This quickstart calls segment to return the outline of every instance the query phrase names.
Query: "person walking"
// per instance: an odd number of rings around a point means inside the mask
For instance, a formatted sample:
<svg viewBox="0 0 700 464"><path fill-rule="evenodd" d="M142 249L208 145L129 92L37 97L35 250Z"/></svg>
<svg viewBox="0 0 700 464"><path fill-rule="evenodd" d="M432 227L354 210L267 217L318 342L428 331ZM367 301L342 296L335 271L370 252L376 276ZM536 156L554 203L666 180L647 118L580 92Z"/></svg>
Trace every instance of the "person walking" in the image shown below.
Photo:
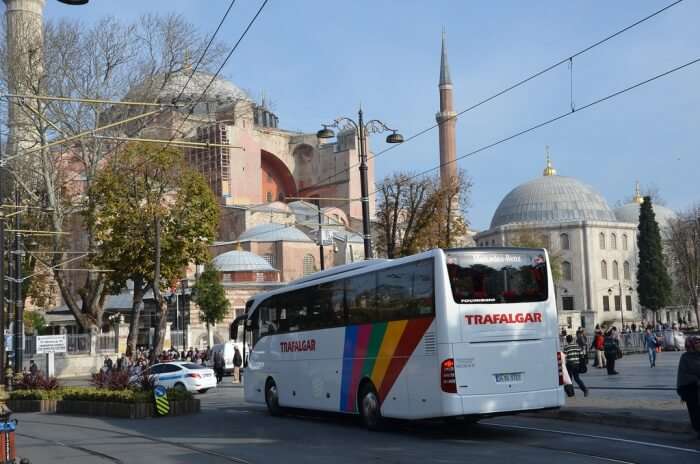
<svg viewBox="0 0 700 464"><path fill-rule="evenodd" d="M649 326L645 331L644 336L644 345L647 351L651 368L655 368L656 356L657 340L655 335Z"/></svg>
<svg viewBox="0 0 700 464"><path fill-rule="evenodd" d="M612 327L605 335L603 345L603 349L606 362L607 372L608 375L616 375L620 373L615 370L615 364L620 351L619 346L619 341L616 335L616 328Z"/></svg>
<svg viewBox="0 0 700 464"><path fill-rule="evenodd" d="M588 396L588 389L580 377L581 369L580 367L582 362L585 361L583 351L577 343L574 343L574 339L572 335L566 335L566 342L567 344L564 348L564 352L566 356L566 368L570 376L577 384L584 394L584 398Z"/></svg>
<svg viewBox="0 0 700 464"><path fill-rule="evenodd" d="M691 424L700 439L700 337L696 336L691 336L686 339L685 346L686 351L680 358L677 375L677 393L686 404L690 418Z"/></svg>
<svg viewBox="0 0 700 464"><path fill-rule="evenodd" d="M213 365L216 376L217 382L218 383L222 382L224 371L224 359L221 351L215 351L213 359Z"/></svg>
<svg viewBox="0 0 700 464"><path fill-rule="evenodd" d="M242 357L240 352L237 346L234 346L234 354L233 358L234 372L234 376L233 383L240 383L240 369L243 363Z"/></svg>
<svg viewBox="0 0 700 464"><path fill-rule="evenodd" d="M38 368L34 360L30 360L29 372L32 376L36 376L38 373Z"/></svg>

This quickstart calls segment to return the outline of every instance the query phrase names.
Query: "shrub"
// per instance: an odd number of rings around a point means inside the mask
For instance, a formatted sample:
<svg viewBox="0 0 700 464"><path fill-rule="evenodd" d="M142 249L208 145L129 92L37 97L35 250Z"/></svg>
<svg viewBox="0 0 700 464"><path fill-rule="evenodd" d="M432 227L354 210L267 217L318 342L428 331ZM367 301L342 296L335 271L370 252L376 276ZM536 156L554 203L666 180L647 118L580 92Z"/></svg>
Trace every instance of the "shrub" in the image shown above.
<svg viewBox="0 0 700 464"><path fill-rule="evenodd" d="M151 391L155 388L156 384L156 380L154 375L150 375L144 371L139 374L135 382L132 382L132 386L143 391Z"/></svg>
<svg viewBox="0 0 700 464"><path fill-rule="evenodd" d="M134 389L111 390L107 388L87 387L64 387L59 389L49 390L34 389L16 390L10 393L10 399L19 400L44 400L48 399L82 401L92 401L126 403L148 403L154 401L153 392ZM172 401L179 401L191 399L194 396L189 392L170 389L167 391L168 399Z"/></svg>
<svg viewBox="0 0 700 464"><path fill-rule="evenodd" d="M104 388L112 390L123 390L129 388L131 385L131 377L128 371L118 371L114 370L107 372L100 372L93 374L90 383L97 388Z"/></svg>
<svg viewBox="0 0 700 464"><path fill-rule="evenodd" d="M34 374L26 373L17 375L15 379L14 388L20 390L34 390L38 389L43 390L56 390L61 386L55 377L48 377L39 372L40 373Z"/></svg>

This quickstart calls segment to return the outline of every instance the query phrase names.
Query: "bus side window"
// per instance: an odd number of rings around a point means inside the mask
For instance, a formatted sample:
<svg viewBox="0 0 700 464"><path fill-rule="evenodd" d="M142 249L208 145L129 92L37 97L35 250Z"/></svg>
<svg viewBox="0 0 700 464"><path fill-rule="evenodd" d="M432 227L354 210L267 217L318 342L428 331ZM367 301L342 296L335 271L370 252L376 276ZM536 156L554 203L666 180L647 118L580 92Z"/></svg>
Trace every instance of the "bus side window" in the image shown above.
<svg viewBox="0 0 700 464"><path fill-rule="evenodd" d="M413 317L420 316L430 315L434 314L434 261L430 259L418 262L413 265L413 286L411 312Z"/></svg>
<svg viewBox="0 0 700 464"><path fill-rule="evenodd" d="M387 321L404 319L413 317L411 294L413 268L413 264L409 264L381 270L377 272L377 312L375 320L380 321Z"/></svg>
<svg viewBox="0 0 700 464"><path fill-rule="evenodd" d="M373 272L348 278L346 284L346 299L348 310L349 324L359 324L372 322L376 317L376 273Z"/></svg>

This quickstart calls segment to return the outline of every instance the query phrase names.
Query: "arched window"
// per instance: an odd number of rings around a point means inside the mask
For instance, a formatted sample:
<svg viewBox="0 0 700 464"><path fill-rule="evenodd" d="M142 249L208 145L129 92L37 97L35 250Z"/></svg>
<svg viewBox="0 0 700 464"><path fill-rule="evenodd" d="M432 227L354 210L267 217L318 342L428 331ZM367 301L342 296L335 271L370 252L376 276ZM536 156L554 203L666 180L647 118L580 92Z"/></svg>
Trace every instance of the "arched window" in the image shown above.
<svg viewBox="0 0 700 464"><path fill-rule="evenodd" d="M618 263L617 261L613 261L612 266L612 276L613 280L619 280L619 270Z"/></svg>
<svg viewBox="0 0 700 464"><path fill-rule="evenodd" d="M628 248L628 238L626 234L623 234L622 239L622 246L623 250L627 250Z"/></svg>
<svg viewBox="0 0 700 464"><path fill-rule="evenodd" d="M608 275L607 262L604 260L602 260L601 263L601 275L602 279L608 279Z"/></svg>
<svg viewBox="0 0 700 464"><path fill-rule="evenodd" d="M307 254L304 256L303 263L303 275L305 276L311 274L315 272L315 260L313 255L311 254Z"/></svg>
<svg viewBox="0 0 700 464"><path fill-rule="evenodd" d="M611 234L610 245L611 249L617 249L617 238L615 233L613 233Z"/></svg>
<svg viewBox="0 0 700 464"><path fill-rule="evenodd" d="M623 271L624 279L627 280L631 280L630 274L631 276L630 269L630 265L628 261L625 261L623 264Z"/></svg>
<svg viewBox="0 0 700 464"><path fill-rule="evenodd" d="M605 249L606 247L605 234L601 232L599 235L599 243L600 249Z"/></svg>
<svg viewBox="0 0 700 464"><path fill-rule="evenodd" d="M572 280L572 267L570 262L566 261L565 261L563 262L562 263L562 276L563 280L569 281Z"/></svg>
<svg viewBox="0 0 700 464"><path fill-rule="evenodd" d="M560 235L560 248L564 250L566 250L570 249L570 243L568 234L564 233Z"/></svg>

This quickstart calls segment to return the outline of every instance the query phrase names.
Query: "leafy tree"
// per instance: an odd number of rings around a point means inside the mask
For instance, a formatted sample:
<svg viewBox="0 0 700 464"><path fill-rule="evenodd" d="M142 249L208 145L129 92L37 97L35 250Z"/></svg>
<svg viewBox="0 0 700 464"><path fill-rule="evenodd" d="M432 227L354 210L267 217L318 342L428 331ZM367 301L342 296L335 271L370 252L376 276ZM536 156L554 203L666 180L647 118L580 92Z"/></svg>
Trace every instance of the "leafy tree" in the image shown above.
<svg viewBox="0 0 700 464"><path fill-rule="evenodd" d="M688 211L679 213L677 217L669 222L668 249L673 259L673 269L679 292L684 296L685 302L690 302L695 312L696 322L700 324L700 205Z"/></svg>
<svg viewBox="0 0 700 464"><path fill-rule="evenodd" d="M41 334L46 326L45 318L41 312L37 311L24 311L24 323L25 333L32 333Z"/></svg>
<svg viewBox="0 0 700 464"><path fill-rule="evenodd" d="M652 206L652 197L646 196L640 208L639 231L637 239L639 254L639 263L637 271L637 288L640 304L644 307L654 312L656 318L656 311L667 305L671 297L671 288L672 284L664 261L660 231Z"/></svg>
<svg viewBox="0 0 700 464"><path fill-rule="evenodd" d="M186 166L179 150L172 148L164 149L160 144L131 143L101 170L91 191L95 204L96 236L100 243L99 252L94 261L110 270L110 287L114 292L124 288L128 279L133 281L134 289L128 347L132 352L135 348L144 296L149 287L153 292L158 314L154 354L159 353L162 349L167 320L167 305L160 288L169 287L180 278L189 263L206 261L208 257L208 246L215 236L218 223L218 209L215 198L202 176Z"/></svg>
<svg viewBox="0 0 700 464"><path fill-rule="evenodd" d="M222 321L229 310L229 302L226 297L224 289L220 282L219 273L213 265L207 264L204 271L199 278L193 289L193 301L199 306L201 313L201 320L206 323L208 340L211 340L211 325Z"/></svg>

